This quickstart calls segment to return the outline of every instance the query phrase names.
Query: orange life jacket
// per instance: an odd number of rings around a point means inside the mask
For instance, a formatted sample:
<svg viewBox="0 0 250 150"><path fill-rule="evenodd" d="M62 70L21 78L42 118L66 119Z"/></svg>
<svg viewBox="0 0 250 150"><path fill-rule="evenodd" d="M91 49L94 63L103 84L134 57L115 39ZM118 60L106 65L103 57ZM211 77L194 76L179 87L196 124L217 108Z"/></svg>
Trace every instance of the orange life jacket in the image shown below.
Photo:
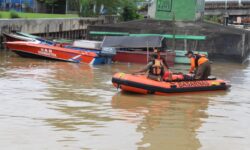
<svg viewBox="0 0 250 150"><path fill-rule="evenodd" d="M163 75L164 71L163 70L162 60L160 59L154 59L153 61L153 65L151 67L149 72L152 74L157 75Z"/></svg>
<svg viewBox="0 0 250 150"><path fill-rule="evenodd" d="M196 68L202 64L208 61L209 61L208 58L207 59L205 55L195 54L194 54L191 59L191 60L190 64L191 62L190 72L191 72Z"/></svg>
<svg viewBox="0 0 250 150"><path fill-rule="evenodd" d="M208 61L208 60L205 55L194 54L196 55L194 55L195 61L195 67L197 67L202 64Z"/></svg>

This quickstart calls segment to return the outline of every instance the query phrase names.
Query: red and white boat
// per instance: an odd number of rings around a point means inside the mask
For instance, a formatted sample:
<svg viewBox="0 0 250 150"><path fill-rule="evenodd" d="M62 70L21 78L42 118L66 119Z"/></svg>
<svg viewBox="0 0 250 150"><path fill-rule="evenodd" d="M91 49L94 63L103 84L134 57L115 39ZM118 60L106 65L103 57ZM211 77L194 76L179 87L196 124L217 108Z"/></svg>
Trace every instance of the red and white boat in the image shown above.
<svg viewBox="0 0 250 150"><path fill-rule="evenodd" d="M4 33L3 34L4 38L5 36L5 40L6 42L21 41L39 41L49 45L53 45L57 43L52 41L51 41L38 36L32 35L27 33L19 32L16 32L12 33L8 33L10 34Z"/></svg>
<svg viewBox="0 0 250 150"><path fill-rule="evenodd" d="M5 41L9 42L18 41L35 41L35 39L33 38L23 36L12 33L6 34L8 33L2 33L5 38Z"/></svg>
<svg viewBox="0 0 250 150"><path fill-rule="evenodd" d="M40 58L44 58L48 59L65 61L78 63L81 62L92 64L104 64L106 60L105 59L104 57L99 56L94 52L89 52L81 50L76 50L62 47L45 44L39 41L14 41L12 42L7 42L5 43L7 48L19 55L25 57Z"/></svg>

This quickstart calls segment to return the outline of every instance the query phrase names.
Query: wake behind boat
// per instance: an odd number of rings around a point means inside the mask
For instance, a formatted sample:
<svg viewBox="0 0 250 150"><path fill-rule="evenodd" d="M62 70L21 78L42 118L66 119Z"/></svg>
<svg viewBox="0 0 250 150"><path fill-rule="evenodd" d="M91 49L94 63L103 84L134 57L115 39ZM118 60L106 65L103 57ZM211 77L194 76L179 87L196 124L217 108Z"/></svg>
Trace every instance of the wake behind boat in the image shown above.
<svg viewBox="0 0 250 150"><path fill-rule="evenodd" d="M7 48L11 50L17 54L24 57L39 58L43 58L57 60L72 62L78 63L81 62L92 64L102 64L106 63L104 58L97 55L96 53L92 52L88 52L80 50L75 50L67 48L56 46L45 44L39 41L15 41L13 42L7 42L5 43Z"/></svg>

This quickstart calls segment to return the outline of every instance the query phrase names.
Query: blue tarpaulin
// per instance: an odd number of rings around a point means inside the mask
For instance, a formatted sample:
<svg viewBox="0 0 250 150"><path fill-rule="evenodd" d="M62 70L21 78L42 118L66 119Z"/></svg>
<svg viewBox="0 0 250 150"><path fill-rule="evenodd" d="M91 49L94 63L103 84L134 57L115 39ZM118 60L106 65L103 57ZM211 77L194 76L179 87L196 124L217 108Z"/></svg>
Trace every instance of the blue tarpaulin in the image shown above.
<svg viewBox="0 0 250 150"><path fill-rule="evenodd" d="M22 11L23 7L31 7L32 9L34 2L34 0L0 0L0 5L2 9L10 10L11 9L18 11Z"/></svg>

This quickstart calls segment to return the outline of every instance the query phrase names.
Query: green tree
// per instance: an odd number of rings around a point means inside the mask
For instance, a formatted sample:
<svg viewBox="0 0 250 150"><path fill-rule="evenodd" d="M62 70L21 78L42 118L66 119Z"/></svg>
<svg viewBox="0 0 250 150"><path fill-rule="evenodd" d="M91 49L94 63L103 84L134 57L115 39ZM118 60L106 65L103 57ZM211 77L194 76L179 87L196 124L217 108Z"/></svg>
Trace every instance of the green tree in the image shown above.
<svg viewBox="0 0 250 150"><path fill-rule="evenodd" d="M86 13L88 12L85 12L89 10L85 8L88 8L89 4L89 0L79 0L79 8L78 13L79 11L79 16L85 17L88 15Z"/></svg>
<svg viewBox="0 0 250 150"><path fill-rule="evenodd" d="M129 20L138 19L139 17L139 15L137 13L136 1L142 1L140 0L71 0L70 3L70 4L78 6L78 11L80 16L84 17L88 17L97 16L101 15L100 9L102 8L102 5L106 11L106 14L112 15L113 14L118 15L116 14L121 14L122 20L126 20L125 21Z"/></svg>
<svg viewBox="0 0 250 150"><path fill-rule="evenodd" d="M39 2L44 3L49 6L51 7L52 15L54 12L54 8L59 0L38 0Z"/></svg>
<svg viewBox="0 0 250 150"><path fill-rule="evenodd" d="M104 9L107 10L107 14L115 14L117 13L117 9L121 3L122 0L80 0L79 7L80 5L80 15L83 16L99 16L101 12L100 11L101 7L104 6Z"/></svg>
<svg viewBox="0 0 250 150"><path fill-rule="evenodd" d="M107 14L117 14L119 6L123 5L122 4L122 0L95 0L96 8L97 9L96 13L99 14L100 14L100 9L103 4L104 7L106 11L107 9Z"/></svg>
<svg viewBox="0 0 250 150"><path fill-rule="evenodd" d="M123 5L123 10L121 16L123 21L127 21L137 19L141 18L140 17L140 16L137 12L137 7L135 1L128 0L124 0Z"/></svg>

